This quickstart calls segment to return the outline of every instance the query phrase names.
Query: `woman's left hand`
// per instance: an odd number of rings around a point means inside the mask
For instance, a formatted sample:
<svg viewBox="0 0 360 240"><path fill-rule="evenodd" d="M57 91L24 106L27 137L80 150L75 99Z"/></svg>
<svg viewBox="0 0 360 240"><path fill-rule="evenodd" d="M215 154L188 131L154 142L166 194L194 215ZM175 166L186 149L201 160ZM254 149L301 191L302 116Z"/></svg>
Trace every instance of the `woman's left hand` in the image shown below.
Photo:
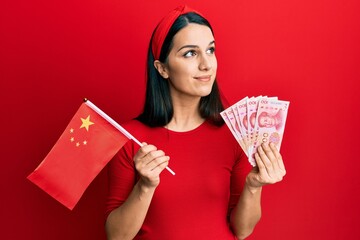
<svg viewBox="0 0 360 240"><path fill-rule="evenodd" d="M286 173L285 167L281 156L279 152L273 143L267 144L263 143L263 144L259 146L255 154L255 158L257 165L247 176L246 181L247 186L251 191L255 191L265 185L269 184L273 184L282 180Z"/></svg>

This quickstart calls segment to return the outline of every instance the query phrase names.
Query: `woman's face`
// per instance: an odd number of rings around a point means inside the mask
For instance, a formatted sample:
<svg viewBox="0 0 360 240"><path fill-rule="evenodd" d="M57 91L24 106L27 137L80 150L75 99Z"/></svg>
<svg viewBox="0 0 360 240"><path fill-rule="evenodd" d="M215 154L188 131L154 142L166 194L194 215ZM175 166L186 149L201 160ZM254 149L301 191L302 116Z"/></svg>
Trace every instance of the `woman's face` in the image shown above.
<svg viewBox="0 0 360 240"><path fill-rule="evenodd" d="M209 95L216 76L217 66L217 62L215 54L215 46L214 37L209 27L197 24L189 24L189 25L180 30L173 38L173 45L165 64L166 73L170 82L170 90L172 97L200 97Z"/></svg>

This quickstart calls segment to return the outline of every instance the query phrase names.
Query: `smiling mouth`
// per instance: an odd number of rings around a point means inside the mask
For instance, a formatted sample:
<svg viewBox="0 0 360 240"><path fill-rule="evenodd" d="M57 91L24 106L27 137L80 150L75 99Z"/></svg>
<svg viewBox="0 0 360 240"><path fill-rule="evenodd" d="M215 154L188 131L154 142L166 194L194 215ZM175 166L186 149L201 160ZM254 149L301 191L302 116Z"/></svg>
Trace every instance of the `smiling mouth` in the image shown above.
<svg viewBox="0 0 360 240"><path fill-rule="evenodd" d="M208 75L204 76L194 77L195 79L201 81L206 82L211 80L211 75Z"/></svg>

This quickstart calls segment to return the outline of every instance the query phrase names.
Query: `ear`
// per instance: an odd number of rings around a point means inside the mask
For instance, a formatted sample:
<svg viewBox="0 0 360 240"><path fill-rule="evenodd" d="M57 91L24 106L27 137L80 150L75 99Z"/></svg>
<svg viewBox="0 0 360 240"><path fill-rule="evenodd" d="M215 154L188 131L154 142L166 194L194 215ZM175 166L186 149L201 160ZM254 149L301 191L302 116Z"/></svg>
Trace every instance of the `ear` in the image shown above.
<svg viewBox="0 0 360 240"><path fill-rule="evenodd" d="M162 77L165 79L168 79L169 77L167 69L164 63L160 62L159 60L155 60L154 62L154 66Z"/></svg>

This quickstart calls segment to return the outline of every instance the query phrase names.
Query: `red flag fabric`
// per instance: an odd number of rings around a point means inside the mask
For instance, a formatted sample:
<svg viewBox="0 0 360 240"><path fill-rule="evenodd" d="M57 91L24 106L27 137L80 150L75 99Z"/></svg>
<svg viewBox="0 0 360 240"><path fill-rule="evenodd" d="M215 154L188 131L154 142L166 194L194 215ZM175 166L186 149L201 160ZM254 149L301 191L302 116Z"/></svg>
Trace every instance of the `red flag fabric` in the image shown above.
<svg viewBox="0 0 360 240"><path fill-rule="evenodd" d="M117 152L129 139L106 120L87 105L83 103L78 110L54 146L45 158L40 164L27 178L54 198L71 210L73 209L89 185L92 181Z"/></svg>

